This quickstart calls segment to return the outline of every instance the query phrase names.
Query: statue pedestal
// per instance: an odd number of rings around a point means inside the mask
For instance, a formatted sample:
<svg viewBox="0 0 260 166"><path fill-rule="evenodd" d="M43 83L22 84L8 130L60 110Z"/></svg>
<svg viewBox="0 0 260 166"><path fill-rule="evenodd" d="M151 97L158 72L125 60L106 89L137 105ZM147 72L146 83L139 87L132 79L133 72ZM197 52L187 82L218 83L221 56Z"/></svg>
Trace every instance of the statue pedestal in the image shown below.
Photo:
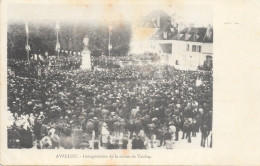
<svg viewBox="0 0 260 166"><path fill-rule="evenodd" d="M91 62L90 55L90 51L85 51L85 50L81 52L82 58L82 63L80 68L84 70L91 70Z"/></svg>

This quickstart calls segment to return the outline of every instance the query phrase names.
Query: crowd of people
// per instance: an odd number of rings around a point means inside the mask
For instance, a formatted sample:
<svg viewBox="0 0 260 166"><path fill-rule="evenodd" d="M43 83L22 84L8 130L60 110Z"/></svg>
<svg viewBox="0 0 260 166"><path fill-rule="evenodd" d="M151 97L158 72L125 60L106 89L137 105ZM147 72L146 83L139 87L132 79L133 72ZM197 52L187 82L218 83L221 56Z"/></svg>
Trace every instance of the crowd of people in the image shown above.
<svg viewBox="0 0 260 166"><path fill-rule="evenodd" d="M86 71L82 70L77 67L52 69L48 68L48 74L43 77L38 78L32 77L28 73L32 71L29 67L33 66L17 60L14 60L7 66L17 71L24 72L23 74L8 75L8 105L9 119L10 123L8 127L8 148L67 149L98 149L102 148L107 149L146 149L160 147L173 148L173 144L181 139L187 139L187 143L191 143L193 137L201 136L201 147L207 146L206 141L210 140L208 146L212 147L212 72L198 71L187 71L177 70L173 67L167 66L143 65L145 66L130 66L119 68L112 68L103 71Z"/></svg>
<svg viewBox="0 0 260 166"><path fill-rule="evenodd" d="M50 67L54 67L64 70L68 70L79 69L81 64L81 56L59 56L59 58L56 57L54 58L49 59L48 62Z"/></svg>
<svg viewBox="0 0 260 166"><path fill-rule="evenodd" d="M142 56L135 54L130 54L132 55L124 56L112 56L110 57L103 55L95 57L93 56L91 57L93 65L99 68L118 68L124 66L134 65L138 65L140 61L146 61L148 64L148 61L152 63L154 62L158 62L160 59L160 57L155 54L150 54L152 55L146 54Z"/></svg>
<svg viewBox="0 0 260 166"><path fill-rule="evenodd" d="M100 56L91 56L92 65L94 68L94 66L98 68L104 68L102 69L109 68L118 68L121 66L117 63L118 59L117 57L110 57L103 55Z"/></svg>
<svg viewBox="0 0 260 166"><path fill-rule="evenodd" d="M14 59L10 59L6 62L8 63L8 68L13 71L16 75L18 75L22 77L35 77L35 79L38 75L38 72L39 70L44 71L48 66L48 61L32 60L30 60L30 64L28 61Z"/></svg>

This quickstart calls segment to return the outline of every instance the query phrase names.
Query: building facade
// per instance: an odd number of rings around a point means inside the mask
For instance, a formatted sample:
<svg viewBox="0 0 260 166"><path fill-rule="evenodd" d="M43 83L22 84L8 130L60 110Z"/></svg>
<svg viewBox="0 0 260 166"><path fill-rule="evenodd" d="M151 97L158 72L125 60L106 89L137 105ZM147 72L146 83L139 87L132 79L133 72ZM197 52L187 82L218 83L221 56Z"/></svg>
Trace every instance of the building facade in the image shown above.
<svg viewBox="0 0 260 166"><path fill-rule="evenodd" d="M158 54L163 54L163 58L162 63L174 66L179 69L190 70L196 70L199 68L203 68L212 69L213 49L213 29L211 25L208 25L208 27L195 27L191 24L182 29L178 24L179 23L171 22L171 17L164 12L156 11L149 15L148 16L152 15L155 18L160 18L158 19L153 19L150 17L146 17L143 25L147 25L149 22L150 28L154 28L154 33L149 39L141 41L145 44L145 50L160 50ZM156 22L153 21L156 20Z"/></svg>
<svg viewBox="0 0 260 166"><path fill-rule="evenodd" d="M196 70L200 67L201 68L205 68L210 69L212 68L213 50L213 31L211 26L205 28L184 28L181 32L177 32L175 36L170 39L163 39L157 40L158 36L153 39L153 43L156 41L157 45L161 46L161 49L165 55L164 56L164 60L166 64L174 66L179 69Z"/></svg>

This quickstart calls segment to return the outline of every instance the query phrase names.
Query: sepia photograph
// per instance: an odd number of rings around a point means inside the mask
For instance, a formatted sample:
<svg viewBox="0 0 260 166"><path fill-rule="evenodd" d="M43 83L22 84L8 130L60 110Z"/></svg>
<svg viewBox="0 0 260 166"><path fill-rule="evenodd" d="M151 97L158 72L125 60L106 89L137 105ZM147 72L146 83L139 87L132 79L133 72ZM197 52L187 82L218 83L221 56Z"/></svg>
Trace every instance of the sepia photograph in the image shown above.
<svg viewBox="0 0 260 166"><path fill-rule="evenodd" d="M111 5L100 4L80 5L28 3L8 3L7 8L7 119L7 149L96 149L101 150L130 149L137 150L166 149L172 151L176 149L210 149L214 146L212 129L214 116L213 109L213 45L214 31L212 5L187 4L187 5L170 4L165 7L154 5L136 4L131 6L123 4ZM135 14L136 8L141 9L141 13Z"/></svg>
<svg viewBox="0 0 260 166"><path fill-rule="evenodd" d="M1 0L0 5L0 48L0 165L156 165L260 165L260 106L259 102L260 94L259 56L260 30L260 20L256 18L260 13L260 2L256 0L239 0L233 1L215 0L48 0Z"/></svg>

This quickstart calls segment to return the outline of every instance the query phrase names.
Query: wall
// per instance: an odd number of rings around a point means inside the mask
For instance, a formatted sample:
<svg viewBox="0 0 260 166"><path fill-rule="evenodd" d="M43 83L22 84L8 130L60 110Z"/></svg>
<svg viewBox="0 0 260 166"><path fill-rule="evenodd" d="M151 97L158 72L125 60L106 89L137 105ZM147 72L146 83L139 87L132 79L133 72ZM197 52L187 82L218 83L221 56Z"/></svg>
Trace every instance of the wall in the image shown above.
<svg viewBox="0 0 260 166"><path fill-rule="evenodd" d="M155 45L159 46L161 44L172 44L172 53L164 55L162 63L168 63L168 64L176 67L176 68L188 70L196 70L199 65L203 65L207 55L213 56L213 44L211 43L193 42L189 41L171 40L148 40L148 41L141 43L139 43L138 48L141 48L145 50L150 49L151 45ZM196 45L196 49L197 51L197 46L201 46L201 51L199 52L192 52L192 45ZM189 51L187 51L187 44L189 44ZM176 65L176 60L178 60L179 64L180 65Z"/></svg>
<svg viewBox="0 0 260 166"><path fill-rule="evenodd" d="M183 69L196 70L199 65L203 65L204 61L206 60L206 56L209 55L213 56L213 50L212 43L207 43L195 42L185 41L171 40L173 46L172 47L172 55L169 56L169 64L172 65L176 66L176 68ZM201 46L201 52L192 52L192 45L196 45L196 49L197 51L197 46ZM180 61L179 62L179 65L176 65L176 60ZM187 51L187 44L189 44L189 51Z"/></svg>

